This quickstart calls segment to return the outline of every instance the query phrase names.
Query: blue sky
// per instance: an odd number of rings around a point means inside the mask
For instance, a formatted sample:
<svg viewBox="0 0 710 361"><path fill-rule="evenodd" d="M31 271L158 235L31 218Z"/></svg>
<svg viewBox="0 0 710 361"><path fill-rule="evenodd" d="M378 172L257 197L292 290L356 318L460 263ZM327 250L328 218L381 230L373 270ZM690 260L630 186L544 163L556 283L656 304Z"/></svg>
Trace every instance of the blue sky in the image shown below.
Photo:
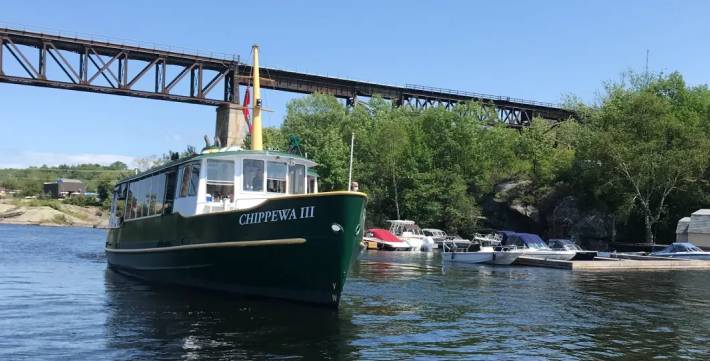
<svg viewBox="0 0 710 361"><path fill-rule="evenodd" d="M666 1L502 1L490 2L458 1L252 1L248 2L226 1L132 1L89 3L82 1L5 2L0 13L0 26L18 27L65 34L90 34L97 39L126 39L146 43L249 56L250 44L259 43L262 50L262 65L392 84L418 84L558 103L568 93L592 103L606 80L617 80L621 72L631 69L643 72L647 48L650 52L649 71L680 71L689 84L706 84L710 78L709 51L710 28L706 23L710 3L699 1L670 2ZM182 149L189 144L201 147L203 134L214 134L215 112L214 107L5 84L0 84L0 168L64 163L125 161ZM266 114L265 125L280 125L287 101L295 95L266 91L264 103L275 112Z"/></svg>

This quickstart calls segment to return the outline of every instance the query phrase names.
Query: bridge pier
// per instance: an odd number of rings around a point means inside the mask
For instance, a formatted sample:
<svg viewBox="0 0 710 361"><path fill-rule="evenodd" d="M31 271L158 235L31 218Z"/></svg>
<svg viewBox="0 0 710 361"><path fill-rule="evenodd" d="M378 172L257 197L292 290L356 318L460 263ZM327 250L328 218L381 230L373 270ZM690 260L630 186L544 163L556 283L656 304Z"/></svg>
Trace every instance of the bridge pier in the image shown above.
<svg viewBox="0 0 710 361"><path fill-rule="evenodd" d="M218 107L216 111L217 115L216 115L215 138L219 139L220 143L222 147L233 146L243 146L244 140L248 132L247 124L242 110L242 106L238 104L226 104Z"/></svg>

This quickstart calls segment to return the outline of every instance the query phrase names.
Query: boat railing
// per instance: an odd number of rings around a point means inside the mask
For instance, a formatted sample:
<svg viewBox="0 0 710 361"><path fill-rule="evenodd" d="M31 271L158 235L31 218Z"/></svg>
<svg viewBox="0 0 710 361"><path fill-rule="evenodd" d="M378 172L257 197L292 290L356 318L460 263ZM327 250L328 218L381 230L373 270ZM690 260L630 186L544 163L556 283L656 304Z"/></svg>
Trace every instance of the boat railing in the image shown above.
<svg viewBox="0 0 710 361"><path fill-rule="evenodd" d="M202 213L214 213L232 211L237 209L237 206L235 202L208 202L202 204Z"/></svg>

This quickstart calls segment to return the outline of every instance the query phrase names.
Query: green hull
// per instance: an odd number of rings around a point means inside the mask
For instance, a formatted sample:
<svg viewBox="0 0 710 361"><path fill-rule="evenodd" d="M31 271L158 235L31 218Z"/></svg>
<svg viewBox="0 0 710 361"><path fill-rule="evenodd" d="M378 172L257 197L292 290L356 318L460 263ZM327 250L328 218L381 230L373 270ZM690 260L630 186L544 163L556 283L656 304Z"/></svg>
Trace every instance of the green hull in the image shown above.
<svg viewBox="0 0 710 361"><path fill-rule="evenodd" d="M362 236L366 198L362 193L334 192L309 195L284 197L269 200L254 208L238 211L214 213L189 217L173 214L124 222L121 227L109 231L106 248L109 266L118 271L150 281L171 283L252 295L302 301L337 307L350 266L357 254Z"/></svg>

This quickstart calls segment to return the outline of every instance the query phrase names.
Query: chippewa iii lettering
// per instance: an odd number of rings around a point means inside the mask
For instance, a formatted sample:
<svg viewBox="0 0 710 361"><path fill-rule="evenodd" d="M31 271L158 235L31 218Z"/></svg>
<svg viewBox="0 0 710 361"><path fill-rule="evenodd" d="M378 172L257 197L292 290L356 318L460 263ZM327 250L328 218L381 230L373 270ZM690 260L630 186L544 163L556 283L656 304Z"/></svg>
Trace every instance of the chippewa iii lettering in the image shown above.
<svg viewBox="0 0 710 361"><path fill-rule="evenodd" d="M239 217L239 224L244 225L274 222L289 221L308 218L315 218L315 206L311 206L309 207L301 207L299 211L297 212L296 208L274 210L270 211L266 211L254 212L243 214Z"/></svg>

